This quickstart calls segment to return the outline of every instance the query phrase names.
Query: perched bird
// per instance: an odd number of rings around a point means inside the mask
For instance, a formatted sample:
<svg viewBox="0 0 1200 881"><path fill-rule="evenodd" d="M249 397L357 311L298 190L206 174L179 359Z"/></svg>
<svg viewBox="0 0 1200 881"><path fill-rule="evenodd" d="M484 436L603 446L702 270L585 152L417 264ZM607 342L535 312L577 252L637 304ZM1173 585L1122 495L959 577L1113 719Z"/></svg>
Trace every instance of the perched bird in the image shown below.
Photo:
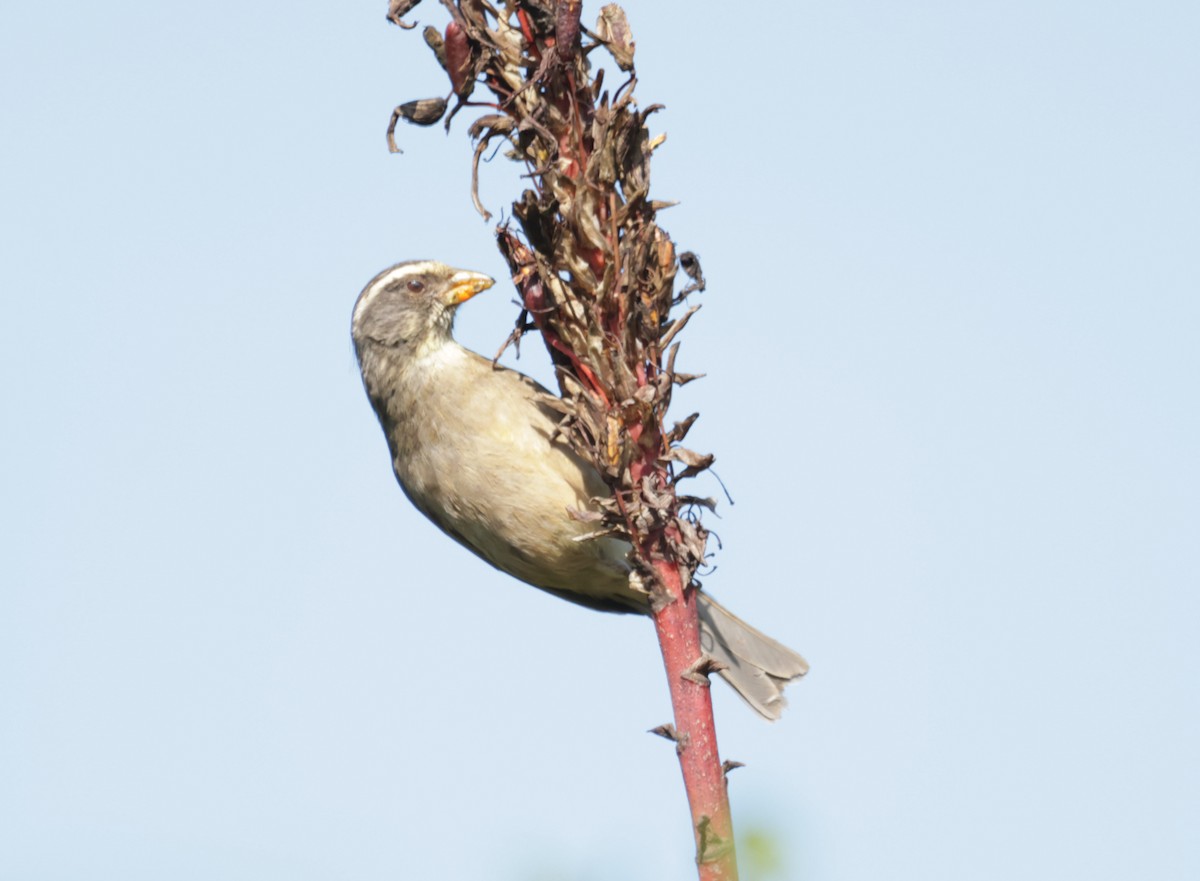
<svg viewBox="0 0 1200 881"><path fill-rule="evenodd" d="M447 534L498 569L547 592L599 611L649 613L648 596L630 586L629 543L613 537L576 540L592 528L567 513L594 509L592 499L610 492L595 468L554 435L559 416L547 403L554 396L528 376L499 366L454 342L451 331L457 306L494 284L490 277L428 260L399 263L372 278L357 299L352 316L352 335L365 389L386 436L396 477L412 504ZM704 649L726 667L719 673L760 715L777 719L784 705L783 686L808 671L804 658L739 620L703 592L698 604Z"/></svg>

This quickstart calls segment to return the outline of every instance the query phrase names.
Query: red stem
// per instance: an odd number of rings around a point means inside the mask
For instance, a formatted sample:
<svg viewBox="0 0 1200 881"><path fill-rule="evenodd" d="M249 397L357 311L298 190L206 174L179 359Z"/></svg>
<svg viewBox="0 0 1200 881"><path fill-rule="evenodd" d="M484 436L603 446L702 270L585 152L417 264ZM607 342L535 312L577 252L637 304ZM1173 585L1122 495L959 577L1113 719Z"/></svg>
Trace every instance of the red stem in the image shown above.
<svg viewBox="0 0 1200 881"><path fill-rule="evenodd" d="M678 568L666 560L656 559L654 565L661 585L674 599L653 616L667 674L673 707L679 759L691 812L700 881L736 881L738 876L733 841L732 820L724 771L719 757L710 690L707 679L691 672L703 654L700 642L695 590L684 590Z"/></svg>

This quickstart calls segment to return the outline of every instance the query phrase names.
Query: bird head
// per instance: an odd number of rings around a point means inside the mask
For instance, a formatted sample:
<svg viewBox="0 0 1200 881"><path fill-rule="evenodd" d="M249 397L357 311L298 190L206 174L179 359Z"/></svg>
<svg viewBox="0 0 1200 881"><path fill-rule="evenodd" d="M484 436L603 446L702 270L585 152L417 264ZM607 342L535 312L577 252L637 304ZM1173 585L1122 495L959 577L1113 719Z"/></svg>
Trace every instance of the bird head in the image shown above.
<svg viewBox="0 0 1200 881"><path fill-rule="evenodd" d="M353 312L352 333L356 348L360 350L367 340L389 347L404 347L416 350L444 342L450 338L454 313L457 306L494 284L494 280L480 273L456 269L435 261L411 261L398 264L380 273L368 283L359 296Z"/></svg>

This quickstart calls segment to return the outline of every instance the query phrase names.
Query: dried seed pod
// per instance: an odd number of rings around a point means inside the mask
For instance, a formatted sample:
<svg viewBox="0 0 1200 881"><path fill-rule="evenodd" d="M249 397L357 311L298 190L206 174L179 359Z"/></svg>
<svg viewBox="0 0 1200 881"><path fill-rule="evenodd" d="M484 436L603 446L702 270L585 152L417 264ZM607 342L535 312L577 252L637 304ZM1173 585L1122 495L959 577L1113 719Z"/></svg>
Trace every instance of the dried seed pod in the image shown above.
<svg viewBox="0 0 1200 881"><path fill-rule="evenodd" d="M397 25L407 30L414 28L416 24L407 24L401 18L414 8L421 0L389 0L389 6L387 15L387 19Z"/></svg>
<svg viewBox="0 0 1200 881"><path fill-rule="evenodd" d="M390 152L396 153L402 152L395 141L395 129L399 120L403 118L412 123L424 126L435 124L444 114L447 106L446 100L441 98L432 98L407 102L399 106L394 110L387 129L387 140Z"/></svg>
<svg viewBox="0 0 1200 881"><path fill-rule="evenodd" d="M471 48L468 35L457 22L451 21L446 28L444 39L446 66L454 92L460 99L466 99L474 89L475 82L471 76L472 66Z"/></svg>
<svg viewBox="0 0 1200 881"><path fill-rule="evenodd" d="M443 38L439 30L431 25L424 27L423 34L424 40L433 52L439 64L443 70L447 70L447 64L445 48Z"/></svg>
<svg viewBox="0 0 1200 881"><path fill-rule="evenodd" d="M411 101L401 105L397 108L401 116L408 122L424 126L433 125L441 119L447 107L447 101L442 98L431 98Z"/></svg>

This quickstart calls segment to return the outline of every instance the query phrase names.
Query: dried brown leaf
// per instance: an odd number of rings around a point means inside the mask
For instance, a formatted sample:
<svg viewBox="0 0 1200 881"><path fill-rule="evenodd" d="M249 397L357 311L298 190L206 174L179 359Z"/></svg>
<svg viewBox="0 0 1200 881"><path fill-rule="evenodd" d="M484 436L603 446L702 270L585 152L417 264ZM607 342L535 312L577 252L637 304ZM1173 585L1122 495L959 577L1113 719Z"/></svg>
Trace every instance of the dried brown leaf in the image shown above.
<svg viewBox="0 0 1200 881"><path fill-rule="evenodd" d="M683 471L676 476L676 481L685 479L694 476L710 467L716 458L711 454L700 454L682 447L675 446L671 448L666 455L667 459L681 462L687 466Z"/></svg>
<svg viewBox="0 0 1200 881"><path fill-rule="evenodd" d="M668 443L675 443L684 439L691 427L699 417L699 413L693 413L684 419L675 423L667 434L667 438Z"/></svg>
<svg viewBox="0 0 1200 881"><path fill-rule="evenodd" d="M632 38L632 35L625 12L619 5L614 3L602 6L595 30L597 36L604 44L621 70L627 72L633 71L634 66L633 59L636 45Z"/></svg>
<svg viewBox="0 0 1200 881"><path fill-rule="evenodd" d="M569 506L567 506L567 512L571 519L581 522L590 523L598 522L604 519L604 515L598 511L587 510L581 511Z"/></svg>
<svg viewBox="0 0 1200 881"><path fill-rule="evenodd" d="M664 333L660 340L660 346L668 346L678 333L684 328L691 318L701 307L698 305L691 307L671 325L669 329Z"/></svg>

